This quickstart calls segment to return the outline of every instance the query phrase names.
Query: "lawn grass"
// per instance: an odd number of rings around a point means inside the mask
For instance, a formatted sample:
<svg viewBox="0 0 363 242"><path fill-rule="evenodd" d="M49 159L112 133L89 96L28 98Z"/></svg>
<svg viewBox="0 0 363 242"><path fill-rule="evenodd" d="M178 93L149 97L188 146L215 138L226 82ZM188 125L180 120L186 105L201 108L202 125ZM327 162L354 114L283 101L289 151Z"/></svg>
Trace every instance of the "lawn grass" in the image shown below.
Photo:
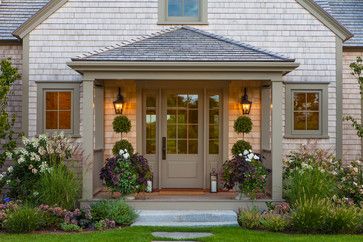
<svg viewBox="0 0 363 242"><path fill-rule="evenodd" d="M285 241L308 242L354 242L363 241L363 235L306 235L284 234L244 230L238 227L225 227L203 228L174 228L162 227L158 228L154 227L130 227L98 232L89 232L69 234L30 234L18 235L0 234L0 242L11 241L11 242L24 241L46 242L57 241L65 242L74 241L83 241L92 242L96 241L115 242L149 242L156 239L163 240L159 238L155 238L150 234L156 231L177 232L175 231L194 232L210 232L214 234L213 237L197 239L197 241L213 242L216 241L236 242L234 241L259 242L261 241L266 242L287 242Z"/></svg>

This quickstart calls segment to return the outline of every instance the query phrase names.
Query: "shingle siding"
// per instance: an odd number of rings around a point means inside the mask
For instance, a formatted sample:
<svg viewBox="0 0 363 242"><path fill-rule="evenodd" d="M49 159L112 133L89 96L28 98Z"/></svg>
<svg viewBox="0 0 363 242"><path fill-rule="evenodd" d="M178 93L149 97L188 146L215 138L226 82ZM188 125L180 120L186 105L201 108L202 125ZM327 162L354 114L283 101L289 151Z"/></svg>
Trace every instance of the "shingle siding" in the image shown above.
<svg viewBox="0 0 363 242"><path fill-rule="evenodd" d="M345 51L343 54L343 115L350 115L359 121L361 120L361 104L362 100L360 95L360 91L357 79L351 74L352 72L349 66L351 63L355 61L357 56L363 57L363 50L359 51ZM361 150L361 139L356 135L356 131L352 127L350 122L343 122L343 156L344 160L354 160L362 158Z"/></svg>
<svg viewBox="0 0 363 242"><path fill-rule="evenodd" d="M301 64L299 68L286 76L285 80L294 82L330 82L329 91L329 139L318 140L318 143L325 147L335 149L336 109L335 90L335 36L331 31L293 0L248 0L244 1L236 0L208 0L208 17L209 25L193 26L201 29L291 57ZM69 0L65 5L46 20L30 33L30 96L29 101L30 109L29 113L30 135L34 135L36 131L36 86L35 81L71 81L80 80L81 76L66 66L66 62L78 55L158 31L166 27L157 25L158 0L140 0L136 1L124 0L109 0L101 1L79 0ZM284 139L284 146L285 152L296 148L307 140L290 140Z"/></svg>

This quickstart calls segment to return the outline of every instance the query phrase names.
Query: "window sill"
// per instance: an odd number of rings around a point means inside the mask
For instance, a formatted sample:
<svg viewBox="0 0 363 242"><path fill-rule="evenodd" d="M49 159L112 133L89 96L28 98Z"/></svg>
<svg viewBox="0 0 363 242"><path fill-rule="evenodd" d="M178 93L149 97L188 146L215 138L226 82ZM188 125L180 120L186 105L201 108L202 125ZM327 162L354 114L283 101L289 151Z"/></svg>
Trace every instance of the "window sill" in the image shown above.
<svg viewBox="0 0 363 242"><path fill-rule="evenodd" d="M328 139L330 138L329 135L284 135L283 138L288 139Z"/></svg>
<svg viewBox="0 0 363 242"><path fill-rule="evenodd" d="M158 21L157 24L160 25L207 25L209 24L208 21Z"/></svg>

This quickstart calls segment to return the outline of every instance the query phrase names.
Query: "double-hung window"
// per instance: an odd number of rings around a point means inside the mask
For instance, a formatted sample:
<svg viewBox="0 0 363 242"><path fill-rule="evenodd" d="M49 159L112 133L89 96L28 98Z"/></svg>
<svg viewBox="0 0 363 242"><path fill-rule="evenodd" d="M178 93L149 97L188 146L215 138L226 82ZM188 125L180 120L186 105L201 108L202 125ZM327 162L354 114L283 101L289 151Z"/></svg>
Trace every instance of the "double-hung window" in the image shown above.
<svg viewBox="0 0 363 242"><path fill-rule="evenodd" d="M38 133L51 132L57 132L62 131L67 134L75 136L79 136L79 84L67 83L38 83L38 126L37 124Z"/></svg>
<svg viewBox="0 0 363 242"><path fill-rule="evenodd" d="M207 0L159 0L159 24L207 24Z"/></svg>
<svg viewBox="0 0 363 242"><path fill-rule="evenodd" d="M301 85L297 84L286 84L286 136L292 138L326 138L328 134L327 130L328 120L328 90L327 92L328 85L322 84Z"/></svg>

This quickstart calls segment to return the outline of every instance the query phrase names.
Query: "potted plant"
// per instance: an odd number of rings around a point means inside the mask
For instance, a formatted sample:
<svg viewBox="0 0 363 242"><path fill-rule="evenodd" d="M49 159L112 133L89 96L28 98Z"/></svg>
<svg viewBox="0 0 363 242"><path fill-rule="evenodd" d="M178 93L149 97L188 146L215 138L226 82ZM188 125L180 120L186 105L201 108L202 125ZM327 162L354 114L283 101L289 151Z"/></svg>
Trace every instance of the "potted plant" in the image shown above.
<svg viewBox="0 0 363 242"><path fill-rule="evenodd" d="M244 140L244 135L250 133L253 127L253 124L251 119L247 116L240 116L235 120L234 125L234 131L238 134L242 134L243 139L236 142L233 146L231 151L234 156L237 156L241 154L246 150L251 150L252 148L251 144L248 142Z"/></svg>
<svg viewBox="0 0 363 242"><path fill-rule="evenodd" d="M116 142L112 150L113 154L116 155L121 151L119 150L124 150L126 149L129 154L133 154L134 150L131 143L128 141L122 138L122 134L130 132L131 128L131 122L127 117L123 115L116 116L112 123L114 132L119 133L120 133L121 137L121 140Z"/></svg>
<svg viewBox="0 0 363 242"><path fill-rule="evenodd" d="M267 176L270 171L265 168L262 163L261 156L252 152L252 150L245 150L244 152L236 156L231 159L226 161L223 165L223 173L224 187L229 190L237 188L239 194L235 199L241 199L245 198L256 199L258 193L264 193L266 185L267 180Z"/></svg>

